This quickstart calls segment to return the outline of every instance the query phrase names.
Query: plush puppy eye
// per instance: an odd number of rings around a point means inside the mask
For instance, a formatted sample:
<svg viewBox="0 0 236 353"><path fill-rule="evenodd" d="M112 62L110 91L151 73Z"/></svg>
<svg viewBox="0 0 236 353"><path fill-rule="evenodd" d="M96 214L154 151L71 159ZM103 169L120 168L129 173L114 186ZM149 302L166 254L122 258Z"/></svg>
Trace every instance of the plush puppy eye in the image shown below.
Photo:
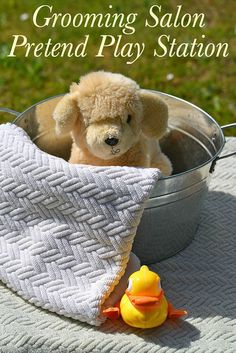
<svg viewBox="0 0 236 353"><path fill-rule="evenodd" d="M127 122L129 125L131 122L132 116L129 114L128 113Z"/></svg>

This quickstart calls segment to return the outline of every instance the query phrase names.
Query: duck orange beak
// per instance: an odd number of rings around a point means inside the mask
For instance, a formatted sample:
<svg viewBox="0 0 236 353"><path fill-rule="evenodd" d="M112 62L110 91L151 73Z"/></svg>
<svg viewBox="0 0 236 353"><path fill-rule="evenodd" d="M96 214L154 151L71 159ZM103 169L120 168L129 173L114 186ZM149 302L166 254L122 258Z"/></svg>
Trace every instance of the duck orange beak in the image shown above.
<svg viewBox="0 0 236 353"><path fill-rule="evenodd" d="M158 306L160 303L161 298L164 296L164 292L162 289L160 293L158 296L150 296L132 295L127 291L126 290L126 294L130 300L133 305L141 309L143 308L144 309L152 308Z"/></svg>

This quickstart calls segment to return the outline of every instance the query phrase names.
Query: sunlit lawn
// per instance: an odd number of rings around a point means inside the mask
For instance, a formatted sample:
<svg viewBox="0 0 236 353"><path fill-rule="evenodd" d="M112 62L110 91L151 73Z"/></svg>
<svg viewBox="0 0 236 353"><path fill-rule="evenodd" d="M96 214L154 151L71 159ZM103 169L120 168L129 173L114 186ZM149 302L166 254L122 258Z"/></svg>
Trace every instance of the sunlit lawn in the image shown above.
<svg viewBox="0 0 236 353"><path fill-rule="evenodd" d="M201 40L202 29L197 28L161 28L144 28L144 18L148 16L148 9L154 2L147 0L117 1L113 0L100 2L96 0L82 1L69 0L65 1L49 1L55 12L85 13L100 12L105 13L109 11L108 5L112 3L114 11L127 13L134 12L139 14L135 26L136 31L134 35L127 36L122 40L136 42L146 42L146 49L141 58L131 65L126 64L127 58L113 58L113 48L106 50L104 58L93 58L97 51L101 33L120 35L119 29L86 29L69 27L64 29L59 26L53 28L35 28L32 23L32 15L36 8L44 2L40 1L28 1L0 0L0 106L6 106L21 112L29 106L48 97L65 92L72 81L78 81L81 75L94 70L102 69L125 74L136 80L142 87L163 91L185 99L199 106L213 116L221 125L236 121L236 95L235 90L236 78L235 1L207 0L180 1L174 0L156 2L162 5L164 14L166 11L175 13L177 4L183 3L184 12L204 12L206 16L207 28L203 30L208 42L229 42L230 54L227 58L154 58L153 54L157 41L157 37L161 34L169 34L180 42L190 42L196 37ZM11 48L13 34L23 34L27 36L29 42L46 42L50 36L54 42L79 42L85 34L90 34L88 50L88 55L84 58L36 58L32 56L25 58L22 50L17 52L17 58L6 58ZM0 123L9 120L11 116L1 114ZM21 20L20 16L25 13L29 15L29 19Z"/></svg>

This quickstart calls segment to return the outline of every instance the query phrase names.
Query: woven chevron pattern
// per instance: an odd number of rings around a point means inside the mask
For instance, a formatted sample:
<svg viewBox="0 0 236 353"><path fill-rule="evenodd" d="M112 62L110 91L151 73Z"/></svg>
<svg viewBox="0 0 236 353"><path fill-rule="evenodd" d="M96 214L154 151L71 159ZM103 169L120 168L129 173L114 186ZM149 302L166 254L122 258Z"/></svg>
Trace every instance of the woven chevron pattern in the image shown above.
<svg viewBox="0 0 236 353"><path fill-rule="evenodd" d="M236 353L236 307L235 302L236 284L235 280L236 266L235 255L236 243L236 158L232 157L218 162L210 184L210 190L203 206L200 226L196 235L195 239L189 247L174 257L152 266L161 275L163 286L169 299L178 307L188 308L189 314L185 320L173 322L169 320L162 326L156 329L142 330L129 327L121 321L112 322L108 321L99 327L95 327L45 311L30 304L4 286L0 286L0 353L7 353L173 353L177 352L184 353ZM224 152L232 152L236 150L236 138L229 138Z"/></svg>
<svg viewBox="0 0 236 353"><path fill-rule="evenodd" d="M49 155L39 150L31 141L25 132L13 124L0 125L0 279L25 299L34 304L54 312L98 326L105 319L100 315L101 307L119 281L125 270L135 234L145 202L154 186L158 176L158 170L121 167L100 167L71 165L61 159Z"/></svg>

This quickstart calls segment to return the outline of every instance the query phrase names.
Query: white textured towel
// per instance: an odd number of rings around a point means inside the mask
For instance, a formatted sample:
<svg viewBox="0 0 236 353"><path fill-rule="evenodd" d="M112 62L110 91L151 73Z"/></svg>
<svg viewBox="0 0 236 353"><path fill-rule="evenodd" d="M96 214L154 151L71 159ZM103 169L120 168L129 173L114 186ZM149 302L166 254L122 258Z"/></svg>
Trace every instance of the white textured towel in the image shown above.
<svg viewBox="0 0 236 353"><path fill-rule="evenodd" d="M97 326L104 320L100 313L102 305L114 288L125 271L132 245L133 240L142 212L144 204L157 180L159 172L155 169L120 167L99 167L80 165L72 165L61 159L47 154L38 149L23 130L11 124L0 125L0 279L25 299L38 306Z"/></svg>

